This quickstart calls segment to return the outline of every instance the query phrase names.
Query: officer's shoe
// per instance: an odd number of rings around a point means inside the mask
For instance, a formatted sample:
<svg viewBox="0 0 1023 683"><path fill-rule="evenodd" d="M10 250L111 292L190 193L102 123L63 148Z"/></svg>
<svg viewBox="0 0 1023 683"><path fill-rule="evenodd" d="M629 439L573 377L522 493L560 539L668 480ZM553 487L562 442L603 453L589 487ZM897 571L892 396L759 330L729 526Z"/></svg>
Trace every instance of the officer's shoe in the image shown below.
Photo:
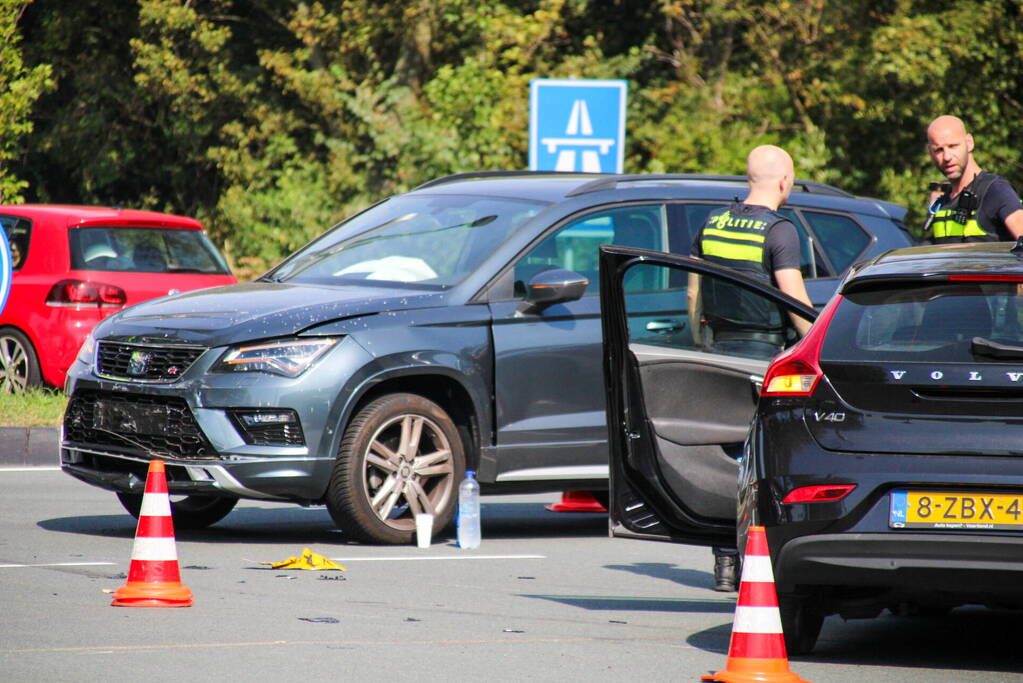
<svg viewBox="0 0 1023 683"><path fill-rule="evenodd" d="M733 555L719 555L715 556L714 577L715 583L714 590L722 592L733 592L737 590L737 556Z"/></svg>

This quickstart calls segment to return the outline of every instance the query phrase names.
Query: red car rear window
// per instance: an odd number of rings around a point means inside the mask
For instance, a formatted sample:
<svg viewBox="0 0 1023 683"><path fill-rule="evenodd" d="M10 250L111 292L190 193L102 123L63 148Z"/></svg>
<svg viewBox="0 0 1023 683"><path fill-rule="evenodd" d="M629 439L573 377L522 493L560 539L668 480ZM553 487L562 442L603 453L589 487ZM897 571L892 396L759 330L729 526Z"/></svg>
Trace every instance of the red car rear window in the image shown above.
<svg viewBox="0 0 1023 683"><path fill-rule="evenodd" d="M197 230L152 228L112 227L88 227L72 229L69 233L72 269L81 270L127 272L222 274L228 274L228 268L203 232Z"/></svg>

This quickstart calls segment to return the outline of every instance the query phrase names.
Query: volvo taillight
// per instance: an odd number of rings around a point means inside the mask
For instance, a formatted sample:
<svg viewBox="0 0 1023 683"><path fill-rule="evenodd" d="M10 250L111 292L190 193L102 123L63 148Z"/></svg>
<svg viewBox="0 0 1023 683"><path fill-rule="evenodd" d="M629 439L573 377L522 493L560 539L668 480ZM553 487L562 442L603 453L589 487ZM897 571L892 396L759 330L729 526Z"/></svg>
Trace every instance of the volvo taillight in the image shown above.
<svg viewBox="0 0 1023 683"><path fill-rule="evenodd" d="M63 280L53 286L47 296L46 305L59 307L72 306L123 307L126 302L126 294L123 289L114 285L76 280Z"/></svg>
<svg viewBox="0 0 1023 683"><path fill-rule="evenodd" d="M816 485L800 487L789 492L781 502L785 504L823 502L833 502L843 498L856 488L856 484L831 484L829 485Z"/></svg>
<svg viewBox="0 0 1023 683"><path fill-rule="evenodd" d="M794 346L777 356L768 369L762 385L761 396L810 396L823 374L819 362L820 352L826 332L834 313L842 298L837 294L823 310L806 336Z"/></svg>

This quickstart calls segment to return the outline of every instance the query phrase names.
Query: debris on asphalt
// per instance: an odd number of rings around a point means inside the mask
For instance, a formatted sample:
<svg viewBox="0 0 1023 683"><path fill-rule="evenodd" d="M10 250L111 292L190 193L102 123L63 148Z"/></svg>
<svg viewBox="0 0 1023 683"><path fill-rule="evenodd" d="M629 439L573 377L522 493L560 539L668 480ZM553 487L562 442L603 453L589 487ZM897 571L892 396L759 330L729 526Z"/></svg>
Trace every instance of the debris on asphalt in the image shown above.
<svg viewBox="0 0 1023 683"><path fill-rule="evenodd" d="M325 623L329 624L340 623L338 619L333 617L299 617L298 620L314 623Z"/></svg>
<svg viewBox="0 0 1023 683"><path fill-rule="evenodd" d="M525 631L523 630L507 628L502 630L505 633L525 633Z"/></svg>
<svg viewBox="0 0 1023 683"><path fill-rule="evenodd" d="M318 554L307 548L304 548L300 556L293 556L279 562L258 562L258 564L269 565L270 568L277 569L327 570L347 571L345 567L336 563L323 555Z"/></svg>

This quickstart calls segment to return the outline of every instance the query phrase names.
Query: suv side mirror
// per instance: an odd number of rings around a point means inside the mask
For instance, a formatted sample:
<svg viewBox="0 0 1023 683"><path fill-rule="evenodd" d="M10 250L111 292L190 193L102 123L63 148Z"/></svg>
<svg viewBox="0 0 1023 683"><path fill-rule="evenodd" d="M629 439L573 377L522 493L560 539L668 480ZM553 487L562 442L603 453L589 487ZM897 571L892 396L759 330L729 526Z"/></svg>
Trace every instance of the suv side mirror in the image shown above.
<svg viewBox="0 0 1023 683"><path fill-rule="evenodd" d="M528 306L529 312L538 312L554 304L580 299L589 283L587 278L580 274L566 269L551 269L539 273L532 277L526 286L525 302Z"/></svg>

